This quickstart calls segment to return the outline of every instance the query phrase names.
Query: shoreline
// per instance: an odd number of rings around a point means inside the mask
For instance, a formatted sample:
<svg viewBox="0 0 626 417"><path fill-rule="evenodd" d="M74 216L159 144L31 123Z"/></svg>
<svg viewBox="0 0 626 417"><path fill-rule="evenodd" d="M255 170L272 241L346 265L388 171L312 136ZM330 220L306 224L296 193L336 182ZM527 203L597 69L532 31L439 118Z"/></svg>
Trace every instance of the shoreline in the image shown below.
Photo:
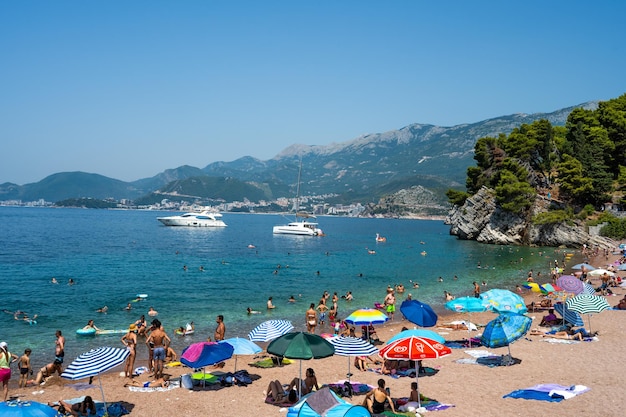
<svg viewBox="0 0 626 417"><path fill-rule="evenodd" d="M424 365L437 370L436 375L419 377L420 393L455 407L439 412L444 417L475 415L496 415L510 416L536 414L548 414L556 417L573 415L583 410L596 410L599 415L610 417L623 415L623 400L616 394L621 387L622 373L621 358L626 352L623 342L623 325L626 315L618 311L606 311L592 316L592 328L600 332L598 341L573 344L548 343L540 336L528 335L511 345L511 354L523 362L514 366L490 368L486 366L455 363L469 357L465 349L453 349L452 356L426 361ZM218 415L244 416L251 415L285 417L284 409L264 403L263 393L271 379L286 383L299 373L299 361L282 367L265 369L251 367L247 364L255 361L254 356L239 356L237 369L245 369L257 379L247 387L230 387L212 386L204 390L187 390L182 388L159 392L133 392L123 386L128 380L119 375L121 366L103 374L101 378L106 402L121 402L131 411L130 416L168 417L172 415L195 415L200 412ZM14 367L9 393L22 399L45 402L90 395L97 401L103 401L97 377L90 387L85 380L71 381L54 376L42 387L17 388L17 372ZM569 386L575 384L588 386L592 391L559 403L502 398L506 393L541 383L555 383ZM321 385L345 379L350 360L343 356L333 356L328 358L302 362L302 368L313 367ZM410 328L414 325L402 319L398 307L395 320L376 327L379 338L384 342L404 326ZM408 396L411 378L393 378L382 375L394 398ZM353 370L352 380L373 385L382 376L374 372ZM434 327L428 329L438 332L448 340L459 340L467 337L468 330L441 329ZM468 314L443 310L439 316L438 325L454 320L467 320ZM474 324L485 324L495 317L494 312L472 313L471 319ZM165 368L172 379L191 371L188 367ZM615 296L606 298L613 307L626 290L618 287ZM596 267L604 266L608 262L601 256L587 260ZM580 250L575 250L569 266L585 259ZM539 296L528 289L523 295L527 305ZM544 312L528 312L536 328ZM488 350L498 355L507 354L507 348L488 349L480 347L474 350ZM235 361L230 358L221 372L233 372ZM599 358L604 359L584 366L580 358ZM364 396L355 396L349 402L360 405ZM150 380L146 374L134 379L142 383ZM140 356L134 367L146 365ZM550 278L545 276L538 283L550 282ZM616 255L610 255L610 261L616 259ZM471 331L472 337L481 332ZM71 359L66 358L66 367Z"/></svg>

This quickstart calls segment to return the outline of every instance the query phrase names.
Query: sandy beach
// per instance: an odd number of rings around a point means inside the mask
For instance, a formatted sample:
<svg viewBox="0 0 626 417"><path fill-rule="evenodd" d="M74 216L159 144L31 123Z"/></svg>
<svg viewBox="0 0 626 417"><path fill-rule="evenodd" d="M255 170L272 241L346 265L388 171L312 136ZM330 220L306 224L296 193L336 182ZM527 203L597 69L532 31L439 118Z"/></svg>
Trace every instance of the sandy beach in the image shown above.
<svg viewBox="0 0 626 417"><path fill-rule="evenodd" d="M522 362L511 366L490 367L476 364L456 363L458 359L471 358L466 349L452 349L452 355L440 359L424 361L424 365L439 370L435 375L419 378L420 393L445 404L453 404L452 408L427 413L444 416L520 416L537 415L564 416L590 413L602 416L623 416L626 402L622 397L621 388L622 363L626 350L623 342L625 311L609 310L592 316L592 328L599 333L596 341L572 343L548 343L543 337L529 335L511 344L511 354ZM264 369L247 366L256 359L252 357L239 356L237 369L246 369L256 380L247 387L213 385L204 389L189 390L182 388L161 392L132 392L123 385L129 380L120 375L122 368L117 368L101 376L107 402L123 402L133 416L169 417L205 414L219 416L278 416L286 414L286 409L264 403L264 392L271 380L277 379L285 384L300 373L298 362L280 367ZM17 388L17 372L14 368L10 386L10 396L42 402L65 400L88 395L99 401L103 399L96 378L92 386L84 390L87 380L69 381L52 376L43 387ZM589 387L589 391L570 399L558 402L503 398L504 395L516 390L547 383L554 383L567 386L582 385ZM303 369L314 367L319 383L332 383L345 379L349 360L341 355L323 359L302 362ZM392 378L384 376L393 398L409 396L411 377ZM380 339L385 341L405 326L412 328L412 324L399 318L399 313L394 322L376 328ZM353 381L375 385L381 375L374 372L356 370L352 366ZM459 340L467 337L467 331L432 328L449 340ZM472 313L472 322L483 325L495 317L494 313ZM606 297L609 304L614 307L626 292L623 288L615 288L615 295ZM173 379L191 370L183 367L171 367L166 371ZM440 323L466 319L467 315L450 314L440 317ZM545 311L527 313L533 320L533 327L537 327ZM507 354L507 348L492 349L481 347L471 350L488 350L498 355ZM221 372L233 371L235 360L230 358ZM605 266L608 262L604 258L589 260L594 266ZM528 302L539 299L539 295L529 292L524 295ZM349 401L356 404L363 401L364 396L354 396ZM150 379L144 374L134 379L143 383ZM145 366L145 361L137 360L136 366ZM480 329L472 333L473 337L480 333Z"/></svg>

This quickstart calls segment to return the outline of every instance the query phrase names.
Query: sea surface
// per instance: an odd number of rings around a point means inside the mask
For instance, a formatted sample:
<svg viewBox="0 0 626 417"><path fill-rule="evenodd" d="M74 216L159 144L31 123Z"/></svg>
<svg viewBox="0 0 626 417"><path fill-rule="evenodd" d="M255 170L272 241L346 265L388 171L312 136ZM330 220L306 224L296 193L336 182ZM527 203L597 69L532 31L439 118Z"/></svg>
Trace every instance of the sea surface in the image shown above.
<svg viewBox="0 0 626 417"><path fill-rule="evenodd" d="M291 319L297 330L304 330L304 315L310 303L317 303L324 291L341 295L352 290L354 301L339 301L339 317L345 317L356 309L382 302L388 285L404 284L406 292L398 295L398 306L408 293L442 312L445 289L456 296L471 295L473 281L485 282L484 290L495 287L512 289L524 282L529 269L548 278L550 261L559 255L554 248L535 248L487 245L456 239L442 221L321 217L317 220L327 236L311 237L272 235L272 226L292 220L281 215L223 214L227 228L192 228L163 226L155 219L171 212L0 207L0 285L3 293L0 310L0 340L8 342L10 351L20 355L27 346L33 350L33 368L40 366L53 359L56 329L60 329L66 337L66 363L82 352L103 345L120 346L120 335L79 336L74 332L92 318L100 329L125 329L153 306L173 341L173 346L178 353L187 345L213 335L217 314L225 315L226 337L246 337L249 331L263 321L276 318ZM196 333L192 336L175 336L172 330L191 321L195 323ZM37 325L14 319L11 313L18 310L37 315ZM271 295L276 306L275 310L268 311L265 304ZM375 241L376 232L388 239L383 244ZM247 315L246 307L258 310L261 314ZM149 295L144 301L134 301L139 293ZM105 305L109 307L106 314L95 312ZM123 310L130 301L133 310ZM419 282L419 288L413 288L412 282ZM293 294L296 303L287 302ZM53 276L59 283L51 283ZM76 282L68 286L70 278Z"/></svg>

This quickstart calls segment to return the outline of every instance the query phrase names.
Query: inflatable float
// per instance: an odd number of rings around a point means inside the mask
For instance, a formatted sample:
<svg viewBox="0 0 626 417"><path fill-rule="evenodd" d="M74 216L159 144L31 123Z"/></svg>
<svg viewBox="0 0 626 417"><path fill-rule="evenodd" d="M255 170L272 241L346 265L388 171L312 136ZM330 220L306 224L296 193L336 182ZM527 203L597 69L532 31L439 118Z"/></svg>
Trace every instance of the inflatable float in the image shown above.
<svg viewBox="0 0 626 417"><path fill-rule="evenodd" d="M194 330L186 330L176 329L174 332L175 334L183 336L190 335L194 334Z"/></svg>
<svg viewBox="0 0 626 417"><path fill-rule="evenodd" d="M77 335L89 336L97 334L96 333L96 329L92 328L87 328L89 329L80 328L82 329L77 329L76 332Z"/></svg>
<svg viewBox="0 0 626 417"><path fill-rule="evenodd" d="M128 330L124 329L120 329L116 330L99 330L95 333L99 335L120 334L124 334L128 332Z"/></svg>

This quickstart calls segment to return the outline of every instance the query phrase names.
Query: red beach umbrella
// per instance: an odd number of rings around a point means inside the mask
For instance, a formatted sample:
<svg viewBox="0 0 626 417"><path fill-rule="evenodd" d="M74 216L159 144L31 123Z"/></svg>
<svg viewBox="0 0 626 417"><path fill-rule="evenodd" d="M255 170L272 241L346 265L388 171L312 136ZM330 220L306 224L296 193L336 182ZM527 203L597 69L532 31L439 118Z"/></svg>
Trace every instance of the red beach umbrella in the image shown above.
<svg viewBox="0 0 626 417"><path fill-rule="evenodd" d="M418 385L418 404L421 408L421 403L419 393L419 366L418 361L425 359L432 359L442 357L451 354L451 349L440 342L424 337L411 336L404 338L398 339L389 343L380 349L380 356L386 359L395 360L414 360L416 369L416 382Z"/></svg>

